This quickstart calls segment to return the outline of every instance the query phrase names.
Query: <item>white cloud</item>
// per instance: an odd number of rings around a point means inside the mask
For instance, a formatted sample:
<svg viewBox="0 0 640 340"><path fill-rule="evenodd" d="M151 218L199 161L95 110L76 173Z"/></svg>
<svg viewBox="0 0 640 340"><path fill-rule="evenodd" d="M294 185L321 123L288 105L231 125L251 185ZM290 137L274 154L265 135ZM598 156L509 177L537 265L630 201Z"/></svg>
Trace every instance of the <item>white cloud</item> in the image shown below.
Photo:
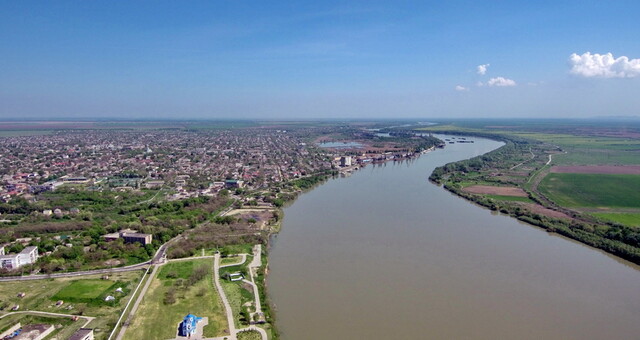
<svg viewBox="0 0 640 340"><path fill-rule="evenodd" d="M477 73L481 75L485 75L487 71L487 68L491 65L489 64L482 64L477 66Z"/></svg>
<svg viewBox="0 0 640 340"><path fill-rule="evenodd" d="M496 77L488 80L486 84L491 87L493 86L502 87L515 86L517 85L515 81L507 78L501 77Z"/></svg>
<svg viewBox="0 0 640 340"><path fill-rule="evenodd" d="M469 89L463 86L459 85L458 84L455 88L456 91L468 91Z"/></svg>
<svg viewBox="0 0 640 340"><path fill-rule="evenodd" d="M476 83L476 86L480 87L484 86L483 82L479 81Z"/></svg>
<svg viewBox="0 0 640 340"><path fill-rule="evenodd" d="M574 53L570 56L569 60L571 67L570 73L586 77L613 78L630 78L640 76L640 59L630 59L626 56L622 56L618 58L614 58L613 53L601 54L587 52L581 55Z"/></svg>

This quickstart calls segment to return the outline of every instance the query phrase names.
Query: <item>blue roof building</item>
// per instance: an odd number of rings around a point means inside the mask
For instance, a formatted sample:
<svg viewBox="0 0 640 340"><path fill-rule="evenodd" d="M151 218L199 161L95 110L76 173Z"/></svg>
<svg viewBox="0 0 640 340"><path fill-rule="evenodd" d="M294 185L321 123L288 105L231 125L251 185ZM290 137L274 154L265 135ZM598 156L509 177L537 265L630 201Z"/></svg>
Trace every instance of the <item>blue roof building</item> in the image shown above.
<svg viewBox="0 0 640 340"><path fill-rule="evenodd" d="M198 322L203 318L199 317L196 317L196 316L192 314L187 314L184 318L179 327L178 334L180 336L189 337L195 334L196 332L197 326L197 322Z"/></svg>

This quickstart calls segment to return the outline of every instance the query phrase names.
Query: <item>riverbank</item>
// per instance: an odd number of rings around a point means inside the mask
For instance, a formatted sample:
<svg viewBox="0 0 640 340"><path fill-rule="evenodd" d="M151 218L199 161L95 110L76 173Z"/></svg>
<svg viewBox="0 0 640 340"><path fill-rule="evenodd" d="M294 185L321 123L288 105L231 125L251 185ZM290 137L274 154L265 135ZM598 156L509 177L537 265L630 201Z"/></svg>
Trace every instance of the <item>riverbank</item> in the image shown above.
<svg viewBox="0 0 640 340"><path fill-rule="evenodd" d="M467 200L487 208L510 216L526 223L542 228L551 233L557 233L640 265L640 234L637 229L626 227L620 224L601 220L590 215L557 204L538 188L542 179L549 174L549 169L554 165L552 155L565 155L568 151L542 141L509 134L494 134L483 132L460 131L461 135L470 136L476 135L503 141L506 145L485 155L444 165L436 168L429 177L430 181L442 186L447 190ZM527 195L528 200L524 202L520 197L508 195L496 196L489 193L472 192L472 188L482 186L507 190L517 188ZM456 131L446 131L455 135Z"/></svg>
<svg viewBox="0 0 640 340"><path fill-rule="evenodd" d="M445 150L437 150L410 163L389 163L355 172L350 177L328 182L298 197L293 205L286 207L282 230L273 240L269 252L268 295L277 307L276 318L281 339L440 338L470 338L479 339L516 338L525 339L608 338L625 339L639 331L633 311L640 303L637 299L629 299L640 286L640 272L603 253L561 237L553 237L544 231L499 214L492 214L427 181L426 177L438 166L479 155L500 147L501 143L474 137L475 143L447 145Z"/></svg>

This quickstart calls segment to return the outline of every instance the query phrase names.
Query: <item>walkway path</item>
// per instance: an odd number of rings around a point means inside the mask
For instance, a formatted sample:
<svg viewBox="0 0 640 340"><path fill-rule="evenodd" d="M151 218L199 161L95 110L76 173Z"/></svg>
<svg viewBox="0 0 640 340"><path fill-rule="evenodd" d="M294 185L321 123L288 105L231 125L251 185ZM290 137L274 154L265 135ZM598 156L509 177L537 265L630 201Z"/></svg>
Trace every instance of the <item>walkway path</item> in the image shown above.
<svg viewBox="0 0 640 340"><path fill-rule="evenodd" d="M225 308L226 313L229 326L230 335L211 339L212 340L221 340L225 339L230 340L237 340L237 333L245 331L255 331L260 333L263 340L267 340L268 336L266 330L260 327L254 326L254 325L240 329L236 329L234 321L233 312L220 283L219 269L224 267L239 266L246 262L247 256L249 254L240 254L243 260L239 263L228 264L223 266L219 266L219 254L215 254L216 257L214 261L214 279L217 290ZM262 313L259 292L254 280L254 271L262 265L261 260L261 245L256 245L253 249L253 259L249 265L250 281L246 279L242 281L249 284L253 287L256 310L256 313Z"/></svg>
<svg viewBox="0 0 640 340"><path fill-rule="evenodd" d="M68 277L74 277L99 274L108 274L118 272L134 271L135 270L143 269L150 264L160 264L165 262L166 258L166 252L170 244L182 238L182 235L178 235L159 247L152 260L128 266L91 270L75 272L48 274L36 274L25 276L18 276L0 277L0 282L5 281L39 280L44 279Z"/></svg>
<svg viewBox="0 0 640 340"><path fill-rule="evenodd" d="M215 339L223 339L227 338L231 340L237 339L235 326L233 312L220 282L219 270L220 268L219 262L220 260L220 255L215 253L214 266L214 283L224 307L227 318L230 336L226 337L220 337Z"/></svg>
<svg viewBox="0 0 640 340"><path fill-rule="evenodd" d="M138 308L146 293L158 270L158 266L154 266L152 272L148 278L144 286L132 308L129 313L116 338L116 340L121 340L123 337ZM113 336L113 332L117 327L117 323L108 339L110 340ZM126 306L123 312L123 316L126 311ZM131 297L135 296L135 291ZM144 274L148 276L148 272Z"/></svg>

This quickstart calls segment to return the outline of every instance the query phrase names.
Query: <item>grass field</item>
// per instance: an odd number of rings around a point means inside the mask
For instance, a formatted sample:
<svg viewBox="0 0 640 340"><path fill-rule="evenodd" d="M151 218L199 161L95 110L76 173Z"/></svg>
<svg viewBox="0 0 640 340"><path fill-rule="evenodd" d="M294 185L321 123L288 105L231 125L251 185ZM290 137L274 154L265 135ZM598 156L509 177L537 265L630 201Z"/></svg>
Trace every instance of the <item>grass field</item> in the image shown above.
<svg viewBox="0 0 640 340"><path fill-rule="evenodd" d="M640 227L640 213L592 213L592 215L605 219L609 220L625 225L633 227Z"/></svg>
<svg viewBox="0 0 640 340"><path fill-rule="evenodd" d="M193 271L194 267L208 263L208 260L197 261L184 261L172 262L167 264L163 266L158 274L158 278L164 280L180 278L183 279L188 279Z"/></svg>
<svg viewBox="0 0 640 340"><path fill-rule="evenodd" d="M226 257L220 259L220 265L222 266L227 265L240 264L242 260L242 257Z"/></svg>
<svg viewBox="0 0 640 340"><path fill-rule="evenodd" d="M80 278L63 278L42 280L7 282L0 282L0 306L3 312L8 312L14 305L20 305L20 310L42 311L72 315L83 315L97 317L87 327L94 328L96 339L106 339L130 296L129 294L112 304L96 305L91 303L67 302L60 306L55 305L56 300L53 296L69 287L75 287L73 282L82 281L96 282L103 281L107 288L119 281L126 291L132 292L142 276L143 271L131 271L133 272L112 273L109 280L101 280L101 275L93 275ZM26 296L21 298L16 295L21 292L25 292ZM82 283L79 287L89 287ZM66 339L66 335L60 339ZM17 317L16 314L10 317Z"/></svg>
<svg viewBox="0 0 640 340"><path fill-rule="evenodd" d="M626 150L612 150L574 149L569 151L565 154L559 154L553 157L553 164L558 165L630 165L635 165L640 164L640 151Z"/></svg>
<svg viewBox="0 0 640 340"><path fill-rule="evenodd" d="M175 337L178 325L185 315L190 313L200 317L208 317L210 323L204 329L206 337L222 336L227 326L224 310L213 285L212 277L213 259L197 259L199 260L172 262L162 266L151 283L123 339L169 339ZM176 284L180 281L184 281L191 275L192 271L201 266L206 266L209 270L205 278L188 287ZM171 304L165 304L166 293L171 289L175 289L176 302Z"/></svg>
<svg viewBox="0 0 640 340"><path fill-rule="evenodd" d="M260 340L262 339L261 334L255 331L242 331L244 332L239 332L237 335L238 340Z"/></svg>
<svg viewBox="0 0 640 340"><path fill-rule="evenodd" d="M97 280L80 280L74 281L64 287L51 298L54 300L70 300L93 299L100 297L103 293L115 283L109 280Z"/></svg>
<svg viewBox="0 0 640 340"><path fill-rule="evenodd" d="M546 176L541 182L539 187L542 193L561 206L572 207L597 207L640 208L640 175L614 175L590 174L551 173Z"/></svg>
<svg viewBox="0 0 640 340"><path fill-rule="evenodd" d="M554 157L554 164L559 165L602 165L606 164L617 165L627 165L640 164L640 142L636 139L624 138L586 136L580 136L564 134L519 132L513 134L521 137L533 139L549 143L560 147L568 153L564 154L559 154Z"/></svg>

